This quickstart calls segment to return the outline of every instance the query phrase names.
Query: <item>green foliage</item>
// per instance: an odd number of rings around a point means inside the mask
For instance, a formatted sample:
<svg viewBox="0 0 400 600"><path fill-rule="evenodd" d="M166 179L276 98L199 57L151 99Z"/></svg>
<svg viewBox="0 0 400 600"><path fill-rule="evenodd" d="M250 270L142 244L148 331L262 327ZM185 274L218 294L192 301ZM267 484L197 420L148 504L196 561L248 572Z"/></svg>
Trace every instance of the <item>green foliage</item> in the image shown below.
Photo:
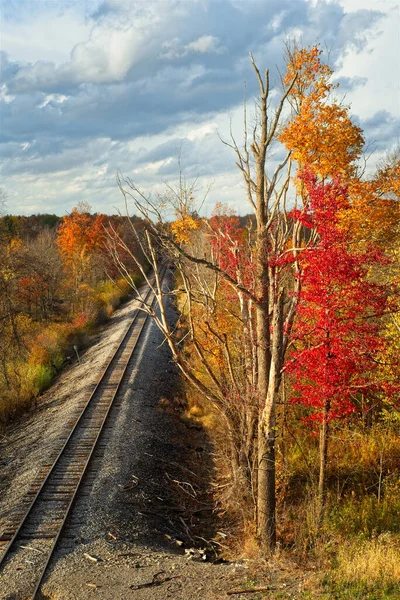
<svg viewBox="0 0 400 600"><path fill-rule="evenodd" d="M48 365L38 365L32 369L31 376L33 387L32 391L36 392L36 395L46 390L50 386L54 373L53 369Z"/></svg>
<svg viewBox="0 0 400 600"><path fill-rule="evenodd" d="M25 240L32 239L36 237L41 230L46 229L56 230L54 229L59 225L61 218L54 214L39 214L28 216L17 216L8 214L0 218L0 238L4 236L9 239L18 237Z"/></svg>
<svg viewBox="0 0 400 600"><path fill-rule="evenodd" d="M383 483L383 498L380 500L373 494L362 496L358 499L351 497L345 499L335 505L330 512L327 519L327 528L333 531L339 532L345 536L350 536L361 534L368 537L387 532L400 533L400 486L394 478L388 477Z"/></svg>
<svg viewBox="0 0 400 600"><path fill-rule="evenodd" d="M60 217L54 214L45 214L41 215L37 215L40 221L40 225L43 227L52 228L56 228L58 225L60 221Z"/></svg>
<svg viewBox="0 0 400 600"><path fill-rule="evenodd" d="M129 293L129 286L125 280L121 280L116 283L109 281L103 281L98 284L96 288L96 296L98 303L99 319L104 320L112 315L114 311L119 305L121 301L127 298ZM134 275L133 278L137 278L137 283L140 283L141 279L138 275Z"/></svg>
<svg viewBox="0 0 400 600"><path fill-rule="evenodd" d="M400 437L397 423L380 422L367 426L362 423L346 423L333 429L331 459L327 474L328 489L326 519L323 528L318 531L316 515L318 470L318 437L309 435L309 428L303 424L296 424L292 420L284 437L283 446L278 445L277 476L277 491L281 509L279 516L279 538L283 547L289 548L303 557L312 557L319 562L334 557L341 544L351 543L355 539L373 540L376 536L400 534L400 481Z"/></svg>

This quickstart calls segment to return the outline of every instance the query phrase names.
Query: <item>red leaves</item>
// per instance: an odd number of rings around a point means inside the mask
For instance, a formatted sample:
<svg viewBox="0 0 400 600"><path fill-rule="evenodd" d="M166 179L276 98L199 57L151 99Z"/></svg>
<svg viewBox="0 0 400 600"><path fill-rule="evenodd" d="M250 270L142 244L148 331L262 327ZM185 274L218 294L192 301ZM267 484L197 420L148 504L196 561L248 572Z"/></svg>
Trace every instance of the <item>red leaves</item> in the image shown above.
<svg viewBox="0 0 400 600"><path fill-rule="evenodd" d="M216 264L234 279L240 281L248 290L253 290L253 282L254 278L251 254L245 230L240 225L239 218L232 213L228 208L221 204L217 204L216 209L209 220L209 224L211 231L210 242Z"/></svg>
<svg viewBox="0 0 400 600"><path fill-rule="evenodd" d="M307 172L302 175L309 194L306 218L310 217L319 236L319 243L302 254L303 265L301 277L302 288L295 331L297 349L292 352L287 368L296 378L294 386L299 395L295 400L316 409L312 418L320 420L322 407L328 399L331 404L330 418L346 417L357 409L353 401L355 394L377 390L373 375L376 366L375 359L382 343L378 337L376 318L382 315L386 304L386 289L368 280L367 273L369 267L383 262L383 257L376 249L370 248L367 252L361 253L352 250L348 233L339 227L339 212L348 205L347 190L337 181L325 185L317 182L312 173Z"/></svg>
<svg viewBox="0 0 400 600"><path fill-rule="evenodd" d="M299 221L305 227L310 229L314 226L314 222L312 216L308 211L306 207L304 207L303 210L298 209L294 209L288 213L288 217L295 221Z"/></svg>

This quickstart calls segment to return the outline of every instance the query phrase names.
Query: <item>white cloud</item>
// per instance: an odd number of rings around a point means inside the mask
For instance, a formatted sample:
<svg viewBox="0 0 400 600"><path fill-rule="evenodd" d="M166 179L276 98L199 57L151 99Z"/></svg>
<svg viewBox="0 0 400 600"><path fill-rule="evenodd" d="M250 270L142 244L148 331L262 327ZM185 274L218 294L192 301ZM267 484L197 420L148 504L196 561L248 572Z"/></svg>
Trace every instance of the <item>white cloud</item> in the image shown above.
<svg viewBox="0 0 400 600"><path fill-rule="evenodd" d="M46 95L43 101L39 106L39 108L43 108L47 106L50 103L61 104L65 102L68 98L69 97L62 94L48 94L50 95Z"/></svg>
<svg viewBox="0 0 400 600"><path fill-rule="evenodd" d="M2 101L6 103L7 104L11 103L15 98L15 96L8 94L8 89L5 83L0 88L0 101Z"/></svg>
<svg viewBox="0 0 400 600"><path fill-rule="evenodd" d="M223 54L225 51L224 47L220 45L220 41L217 37L210 35L204 35L187 44L183 44L180 38L178 37L173 38L162 43L162 50L160 54L160 58L171 60L185 57L191 53L198 54Z"/></svg>
<svg viewBox="0 0 400 600"><path fill-rule="evenodd" d="M8 24L3 45L12 60L23 61L15 79L15 87L20 91L85 83L109 83L122 81L133 66L157 54L159 42L159 36L163 31L163 23L168 16L167 3L163 1L156 12L153 5L145 6L142 11L140 4L131 4L136 9L126 13L122 12L114 15L112 19L99 20L89 27L87 19L83 28L76 27L76 15L67 14L55 17L44 16L43 22L39 20L17 26L15 34ZM26 40L31 29L34 33L32 45L24 53L18 52L17 40L26 46ZM36 44L36 38L44 40L39 48ZM111 8L121 3L108 3ZM51 35L44 34L44 29L49 30Z"/></svg>
<svg viewBox="0 0 400 600"><path fill-rule="evenodd" d="M100 83L118 81L123 80L131 67L143 57L151 35L150 30L146 31L131 24L125 26L119 26L113 29L108 28L103 25L93 28L89 41L80 43L74 47L71 56L71 63L64 69L70 69L77 81Z"/></svg>
<svg viewBox="0 0 400 600"><path fill-rule="evenodd" d="M6 49L12 60L33 63L42 60L51 60L55 63L62 63L69 60L71 49L83 39L87 39L90 33L91 25L83 19L79 13L70 11L59 14L51 10L51 3L46 3L46 7L37 2L39 9L35 15L30 15L22 21L2 19L1 28L1 40L2 48Z"/></svg>
<svg viewBox="0 0 400 600"><path fill-rule="evenodd" d="M148 163L144 166L139 167L133 170L133 174L137 175L139 174L142 175L147 172L156 172L162 167L163 167L167 166L173 162L174 158L173 157L169 157L164 160L157 161Z"/></svg>
<svg viewBox="0 0 400 600"><path fill-rule="evenodd" d="M393 7L393 2L389 1L390 7L385 17L379 23L380 34L360 52L353 50L349 51L344 58L341 69L336 73L338 77L342 76L349 77L355 76L367 79L365 85L348 93L345 100L351 102L354 112L359 115L361 119L367 119L373 116L378 110L385 110L400 118L400 12L399 3Z"/></svg>
<svg viewBox="0 0 400 600"><path fill-rule="evenodd" d="M2 152L7 193L15 202L15 212L37 210L63 212L86 198L96 210L111 211L120 200L115 181L116 170L135 175L138 184L149 190L157 189L160 179L176 177L176 158L183 139L182 157L189 176L197 177L205 185L210 177L216 180L209 201L227 201L241 213L248 211L243 186L231 152L218 140L217 131L229 138L229 119L239 143L242 138L243 113L241 105L244 79L248 82L249 116L251 120L251 95L257 91L247 52L252 50L261 68L271 66L271 82L280 86L275 64L282 66L283 39L288 32L297 33L304 43L325 42L332 44L332 60L340 59L340 70L334 75L343 77L347 91L346 102L352 102L353 109L381 149L392 142L399 111L399 13L392 9L400 0L276 0L246 2L235 0L163 1L91 0L67 3L62 0L39 3L35 14L23 13L3 22L2 46L11 58L3 57L4 81L10 84L1 88L5 143ZM364 9L383 10L389 17L380 21L377 13L368 13Z"/></svg>
<svg viewBox="0 0 400 600"><path fill-rule="evenodd" d="M186 138L191 141L200 140L209 135L215 134L217 127L216 123L210 122L191 130L187 133Z"/></svg>
<svg viewBox="0 0 400 600"><path fill-rule="evenodd" d="M223 51L219 45L219 40L215 36L209 35L203 35L196 40L186 45L185 48L187 51L191 51L199 53L220 53Z"/></svg>

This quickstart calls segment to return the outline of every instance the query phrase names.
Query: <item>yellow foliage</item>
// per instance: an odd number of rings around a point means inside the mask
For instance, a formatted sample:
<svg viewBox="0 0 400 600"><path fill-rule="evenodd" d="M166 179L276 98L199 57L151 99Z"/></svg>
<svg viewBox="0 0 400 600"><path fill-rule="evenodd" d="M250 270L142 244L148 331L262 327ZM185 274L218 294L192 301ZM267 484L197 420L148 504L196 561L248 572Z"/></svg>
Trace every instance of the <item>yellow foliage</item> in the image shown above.
<svg viewBox="0 0 400 600"><path fill-rule="evenodd" d="M171 225L171 230L174 236L176 242L181 243L189 243L190 239L190 233L200 227L200 220L194 218L190 216L184 216L175 220Z"/></svg>
<svg viewBox="0 0 400 600"><path fill-rule="evenodd" d="M348 186L351 203L350 209L343 213L341 219L343 227L350 231L355 241L372 241L382 243L385 248L398 244L400 233L398 226L400 222L400 162L392 169L379 170L375 178L368 181L362 181L358 179L353 179Z"/></svg>
<svg viewBox="0 0 400 600"><path fill-rule="evenodd" d="M395 295L389 299L391 306L391 312L387 316L384 329L382 333L385 340L385 350L383 354L380 368L382 380L390 384L400 385L400 374L399 370L400 356L400 258L400 220L398 225L394 231L394 239L389 247L388 252L391 256L392 260L391 268L387 275L395 291ZM389 393L386 398L389 405L398 403L398 399L392 398Z"/></svg>

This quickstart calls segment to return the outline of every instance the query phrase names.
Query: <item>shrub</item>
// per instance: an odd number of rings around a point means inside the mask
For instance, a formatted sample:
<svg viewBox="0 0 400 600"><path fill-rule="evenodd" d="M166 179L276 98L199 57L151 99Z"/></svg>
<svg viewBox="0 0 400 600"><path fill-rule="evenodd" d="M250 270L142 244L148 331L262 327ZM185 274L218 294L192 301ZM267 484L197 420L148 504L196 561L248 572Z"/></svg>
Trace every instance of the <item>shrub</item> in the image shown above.
<svg viewBox="0 0 400 600"><path fill-rule="evenodd" d="M352 496L343 500L334 507L329 514L328 519L328 527L332 530L339 532L344 535L354 535L360 533L366 537L369 537L386 532L400 533L400 522L399 518L400 510L400 484L396 477L392 477L388 476L383 483L383 498L380 500L373 494L362 496L359 500Z"/></svg>
<svg viewBox="0 0 400 600"><path fill-rule="evenodd" d="M63 361L63 356L62 349L59 342L58 326L47 326L33 341L30 350L29 365L33 366L38 365L48 365L56 370L60 367Z"/></svg>
<svg viewBox="0 0 400 600"><path fill-rule="evenodd" d="M25 343L27 349L25 353L7 364L7 381L0 375L0 425L5 425L15 416L28 408L32 400L49 387L54 376L62 367L67 356L74 353L73 347L81 348L88 343L88 334L94 333L98 324L112 315L115 309L131 292L131 288L127 282L121 279L117 284L109 281L101 282L94 289L85 284L80 286L78 302L81 310L74 315L72 322L62 323L52 323L44 326L23 315L18 315L18 326ZM142 279L140 275L134 274L133 278L136 285L140 285Z"/></svg>
<svg viewBox="0 0 400 600"><path fill-rule="evenodd" d="M32 369L31 378L34 387L33 390L36 396L37 395L46 390L50 386L51 382L54 372L49 365L38 365Z"/></svg>

